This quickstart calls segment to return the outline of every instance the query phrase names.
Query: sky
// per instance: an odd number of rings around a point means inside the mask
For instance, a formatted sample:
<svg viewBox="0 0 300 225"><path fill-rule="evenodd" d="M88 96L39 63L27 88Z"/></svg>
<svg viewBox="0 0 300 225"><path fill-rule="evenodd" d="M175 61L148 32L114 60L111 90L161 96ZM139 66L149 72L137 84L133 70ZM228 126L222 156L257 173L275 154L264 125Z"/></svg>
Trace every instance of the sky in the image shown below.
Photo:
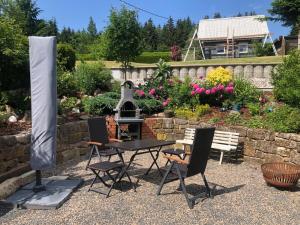
<svg viewBox="0 0 300 225"><path fill-rule="evenodd" d="M206 15L212 16L216 12L220 12L222 16L227 16L227 17L238 14L239 12L254 11L258 14L268 15L267 11L270 7L272 0L127 0L125 1L136 6L164 17L171 17L176 20L185 18L189 16L192 21L196 23ZM42 10L40 17L44 19L50 19L55 18L60 30L64 27L70 27L76 30L86 28L90 18L92 16L97 26L98 31L102 31L108 24L108 18L111 8L119 8L124 4L119 0L36 0L38 7ZM268 22L270 32L274 39L281 35L287 35L290 29L281 25L281 23ZM161 25L165 24L166 19L151 15L142 11L138 11L139 19L140 23L145 23L150 17L156 25L161 24Z"/></svg>

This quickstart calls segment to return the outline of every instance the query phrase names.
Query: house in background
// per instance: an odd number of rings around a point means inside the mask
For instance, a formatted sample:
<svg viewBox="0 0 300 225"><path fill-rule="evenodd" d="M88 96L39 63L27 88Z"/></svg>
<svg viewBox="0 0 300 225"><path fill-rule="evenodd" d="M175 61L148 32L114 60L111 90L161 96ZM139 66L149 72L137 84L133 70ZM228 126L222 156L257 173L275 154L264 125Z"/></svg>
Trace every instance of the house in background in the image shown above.
<svg viewBox="0 0 300 225"><path fill-rule="evenodd" d="M276 48L279 55L285 55L289 53L291 51L296 49L300 49L300 31L298 36L294 35L295 36L280 36L279 39L274 42Z"/></svg>
<svg viewBox="0 0 300 225"><path fill-rule="evenodd" d="M252 46L254 42L261 42L264 44L269 40L272 44L275 56L277 54L266 20L264 20L265 16L261 15L257 15L253 16L235 17L212 19L204 19L200 21L198 26L195 31L184 59L185 62L194 41L198 41L203 59L220 58L236 58L253 56Z"/></svg>

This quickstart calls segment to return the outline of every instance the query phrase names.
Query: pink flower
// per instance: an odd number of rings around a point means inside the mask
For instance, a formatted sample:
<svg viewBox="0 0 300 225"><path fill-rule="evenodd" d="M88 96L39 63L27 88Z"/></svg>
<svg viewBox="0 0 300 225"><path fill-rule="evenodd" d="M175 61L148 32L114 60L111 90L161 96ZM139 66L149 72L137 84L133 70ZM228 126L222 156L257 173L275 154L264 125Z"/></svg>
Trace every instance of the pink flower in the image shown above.
<svg viewBox="0 0 300 225"><path fill-rule="evenodd" d="M228 87L233 87L234 86L233 82L230 82L228 85Z"/></svg>
<svg viewBox="0 0 300 225"><path fill-rule="evenodd" d="M205 91L205 94L209 95L211 92L211 90L209 89Z"/></svg>
<svg viewBox="0 0 300 225"><path fill-rule="evenodd" d="M198 84L194 84L193 87L195 90L198 89L199 89L199 85Z"/></svg>
<svg viewBox="0 0 300 225"><path fill-rule="evenodd" d="M232 86L228 86L225 88L225 92L229 94L232 93L233 93L233 87Z"/></svg>
<svg viewBox="0 0 300 225"><path fill-rule="evenodd" d="M224 89L224 85L220 84L217 86L217 88L219 91L223 91Z"/></svg>
<svg viewBox="0 0 300 225"><path fill-rule="evenodd" d="M201 92L201 88L198 88L195 90L197 94L200 94Z"/></svg>
<svg viewBox="0 0 300 225"><path fill-rule="evenodd" d="M155 93L155 89L154 88L150 90L149 93L150 95L154 95Z"/></svg>
<svg viewBox="0 0 300 225"><path fill-rule="evenodd" d="M200 93L204 93L205 92L205 88L201 87L203 88L200 88Z"/></svg>
<svg viewBox="0 0 300 225"><path fill-rule="evenodd" d="M170 102L164 101L163 104L164 107L166 107L169 103Z"/></svg>
<svg viewBox="0 0 300 225"><path fill-rule="evenodd" d="M211 90L211 94L215 94L217 90L216 86L215 88L214 86Z"/></svg>
<svg viewBox="0 0 300 225"><path fill-rule="evenodd" d="M162 90L163 88L163 86L159 86L159 89Z"/></svg>
<svg viewBox="0 0 300 225"><path fill-rule="evenodd" d="M191 91L191 95L193 96L197 93L194 91L195 90Z"/></svg>

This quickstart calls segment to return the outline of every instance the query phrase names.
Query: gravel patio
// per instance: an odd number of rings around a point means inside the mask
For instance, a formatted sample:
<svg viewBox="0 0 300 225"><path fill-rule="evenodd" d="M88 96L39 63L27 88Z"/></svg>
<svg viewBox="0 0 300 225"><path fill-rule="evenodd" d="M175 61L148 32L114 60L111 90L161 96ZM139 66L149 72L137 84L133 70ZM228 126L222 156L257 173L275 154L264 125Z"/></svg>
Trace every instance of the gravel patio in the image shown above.
<svg viewBox="0 0 300 225"><path fill-rule="evenodd" d="M209 160L206 175L211 187L217 184L214 194L214 198L201 201L191 211L188 207L184 196L177 190L179 182L177 181L165 185L161 196L156 196L156 192L160 178L157 171L153 170L146 178L140 179L136 193L124 182L125 191L113 190L110 197L106 199L103 195L93 192L86 192L93 176L90 171L85 171L86 159L80 161L73 161L57 168L56 174L83 178L85 182L71 197L64 205L57 210L28 210L0 209L0 224L118 224L291 224L299 224L300 218L299 208L300 204L300 184L292 191L282 191L266 185L261 174L260 165L246 162L239 164L225 163L220 166L216 160ZM151 162L150 156L144 155L136 158L134 168L131 172L134 176L134 182L137 176L147 169ZM188 192L192 194L204 188L201 177L196 176L186 180ZM165 161L161 156L159 164L164 165ZM126 159L130 156L126 153Z"/></svg>

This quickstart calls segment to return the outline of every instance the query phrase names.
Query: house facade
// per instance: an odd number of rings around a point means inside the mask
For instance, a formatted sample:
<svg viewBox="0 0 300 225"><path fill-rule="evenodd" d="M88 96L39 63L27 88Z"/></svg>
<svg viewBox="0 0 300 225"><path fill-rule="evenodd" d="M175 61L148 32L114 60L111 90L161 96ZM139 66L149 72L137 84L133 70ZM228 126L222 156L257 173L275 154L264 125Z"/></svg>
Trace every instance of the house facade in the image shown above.
<svg viewBox="0 0 300 225"><path fill-rule="evenodd" d="M189 50L192 45L193 41L197 41L200 47L203 59L220 58L226 57L231 58L248 57L254 55L253 46L253 42L261 42L265 44L267 40L271 41L275 55L277 54L271 35L268 28L268 25L263 15L235 17L212 19L206 19L200 20L199 24L195 32L186 55L187 57Z"/></svg>

